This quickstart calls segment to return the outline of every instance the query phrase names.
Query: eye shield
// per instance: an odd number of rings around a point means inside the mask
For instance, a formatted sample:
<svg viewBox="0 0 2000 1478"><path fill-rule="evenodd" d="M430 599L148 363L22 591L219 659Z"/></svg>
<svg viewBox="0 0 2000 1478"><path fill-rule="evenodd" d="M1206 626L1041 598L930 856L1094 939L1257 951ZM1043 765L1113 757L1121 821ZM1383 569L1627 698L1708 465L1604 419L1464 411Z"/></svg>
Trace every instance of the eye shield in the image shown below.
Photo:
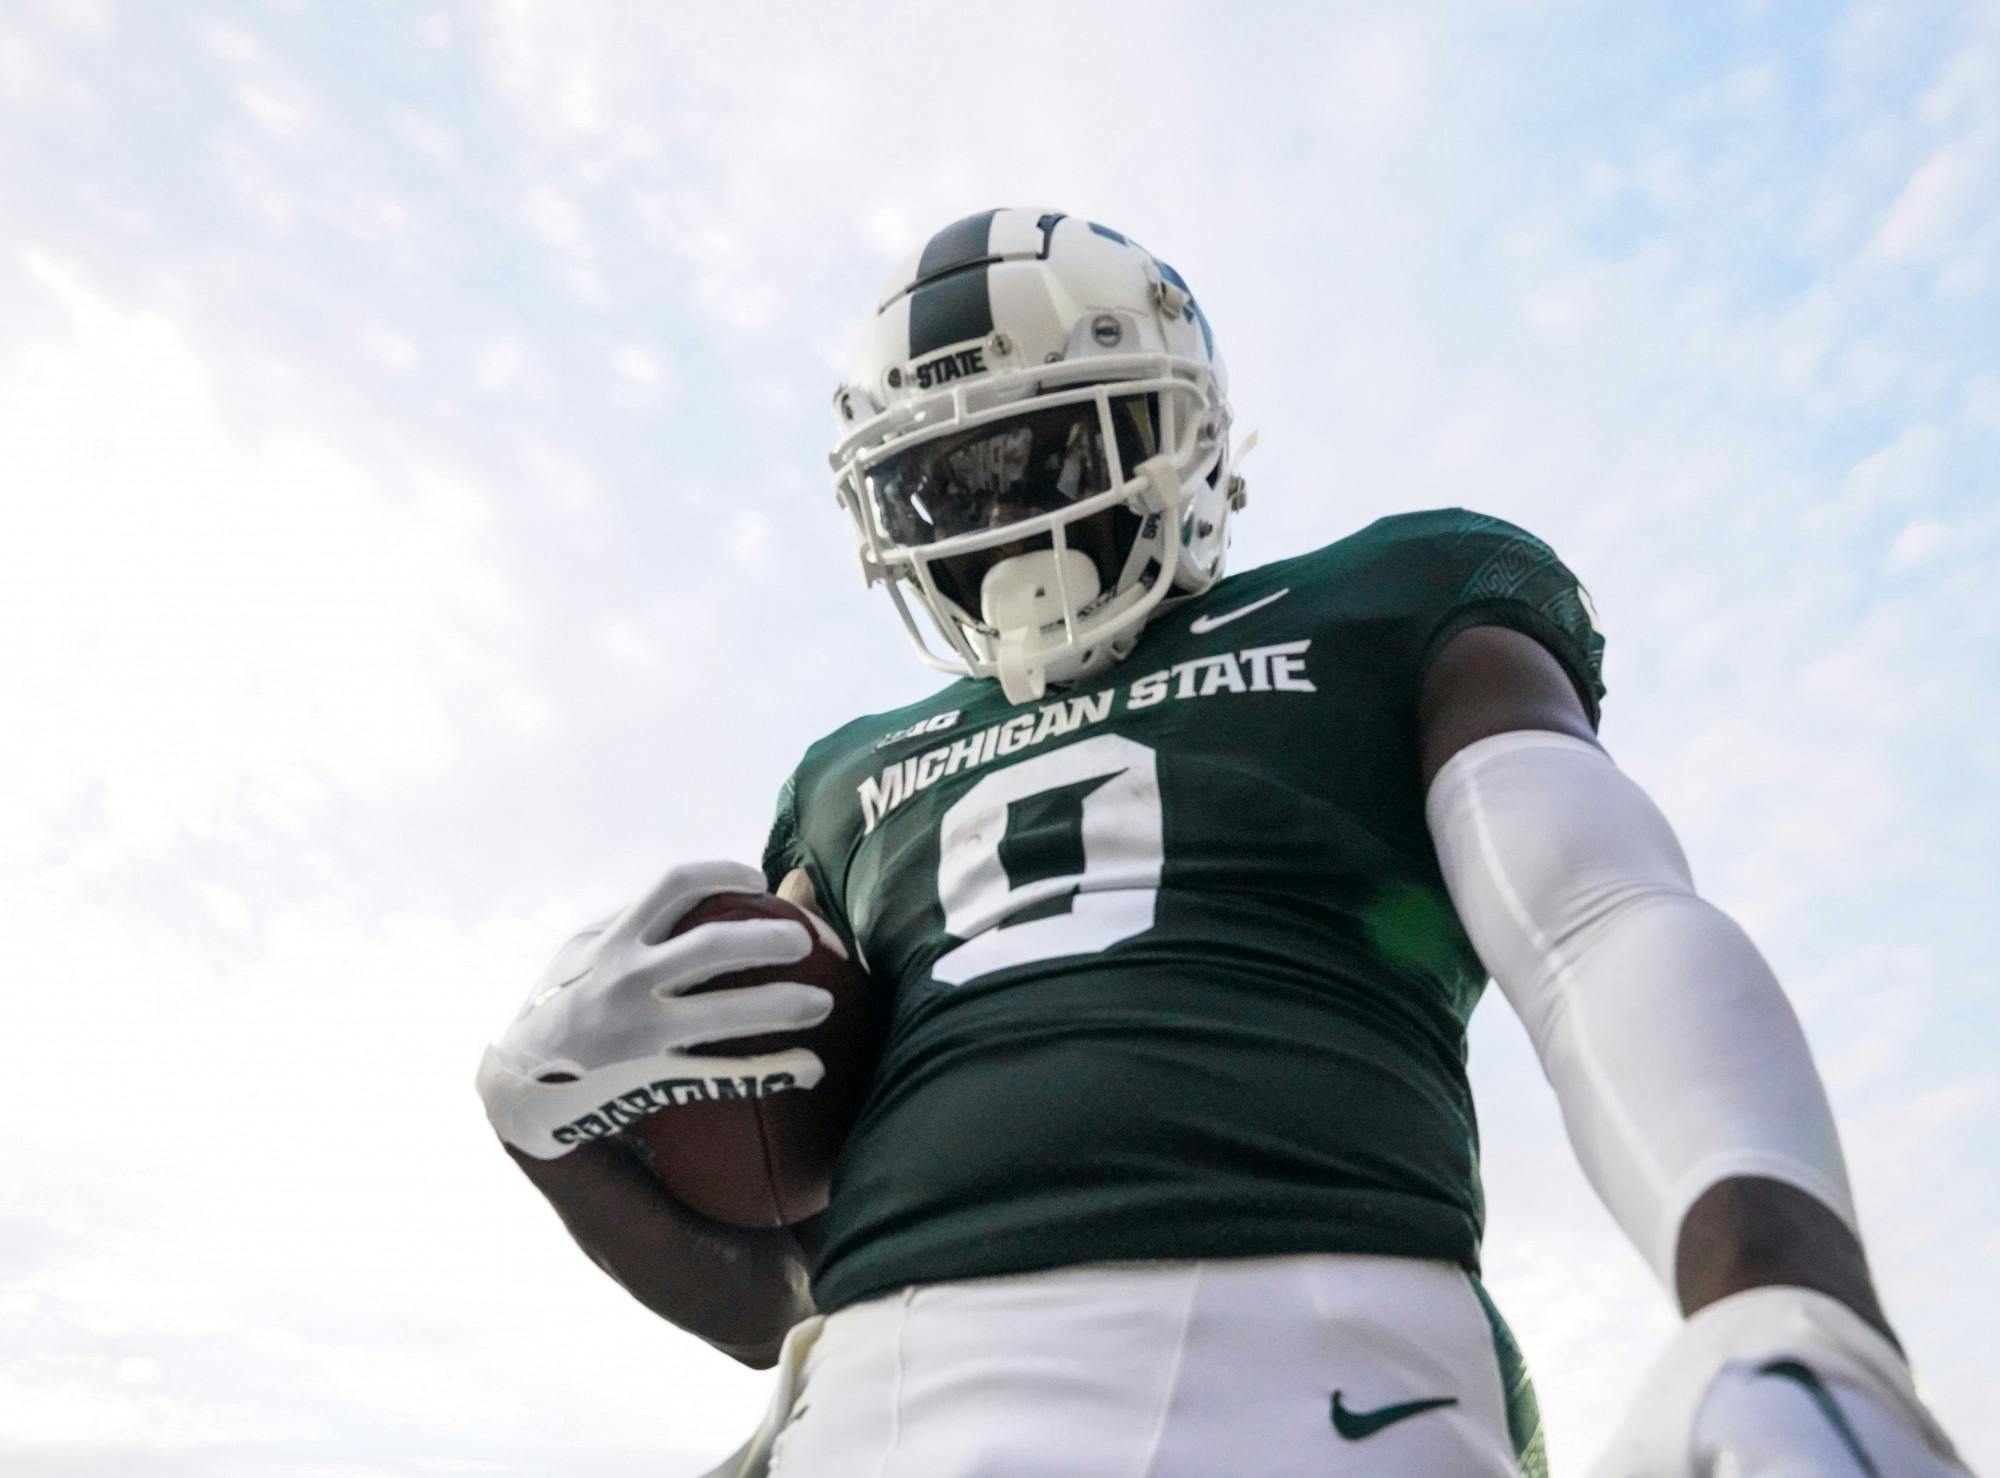
<svg viewBox="0 0 2000 1478"><path fill-rule="evenodd" d="M919 548L961 536L987 532L1040 515L1054 513L1115 487L1158 449L1150 397L1124 396L1108 400L1114 446L1106 448L1104 417L1094 399L1047 408L924 442L874 463L866 471L867 494L878 529L892 546Z"/></svg>

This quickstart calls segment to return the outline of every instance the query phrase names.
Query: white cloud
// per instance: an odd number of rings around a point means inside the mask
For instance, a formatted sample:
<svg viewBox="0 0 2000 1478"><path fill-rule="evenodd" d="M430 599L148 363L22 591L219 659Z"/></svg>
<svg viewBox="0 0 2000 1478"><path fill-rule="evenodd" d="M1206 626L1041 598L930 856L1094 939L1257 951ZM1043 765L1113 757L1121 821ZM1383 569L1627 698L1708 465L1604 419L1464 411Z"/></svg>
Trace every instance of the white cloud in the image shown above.
<svg viewBox="0 0 2000 1478"><path fill-rule="evenodd" d="M109 8L102 0L43 0L43 4L62 29L75 36L92 41L103 41L110 37L115 29Z"/></svg>
<svg viewBox="0 0 2000 1478"><path fill-rule="evenodd" d="M303 100L267 85L247 83L237 87L236 98L245 113L265 132L277 138L288 138L299 133L308 121L309 111Z"/></svg>
<svg viewBox="0 0 2000 1478"><path fill-rule="evenodd" d="M1886 504L1907 503L1919 495L1931 474L1942 438L1934 426L1918 425L1901 432L1894 441L1859 460L1845 475L1840 511L1850 512Z"/></svg>
<svg viewBox="0 0 2000 1478"><path fill-rule="evenodd" d="M449 12L439 9L423 17L419 26L419 32L426 44L441 50L453 45L454 28Z"/></svg>
<svg viewBox="0 0 2000 1478"><path fill-rule="evenodd" d="M1981 253L1968 253L1949 259L1938 272L1933 290L1934 296L1943 301L1971 301L1985 295L1995 283L1992 262Z"/></svg>
<svg viewBox="0 0 2000 1478"><path fill-rule="evenodd" d="M456 752L459 721L440 703L439 678L476 671L484 660L458 633L502 633L513 616L508 590L483 558L487 511L478 491L419 465L383 479L297 427L245 441L231 428L211 375L179 322L112 302L64 261L36 253L24 259L30 279L66 313L68 338L13 345L0 369L0 430L18 486L62 490L34 500L1 556L0 605L8 629L34 634L16 673L17 693L43 722L9 727L0 747L27 832L14 828L9 849L78 844L71 809L87 802L122 847L148 847L185 828L213 827L220 807L244 782L265 788L282 806L318 810L331 792L437 770Z"/></svg>
<svg viewBox="0 0 2000 1478"><path fill-rule="evenodd" d="M1886 565L1892 572L1903 573L1926 564L1947 548L1950 542L1950 531L1936 520L1924 519L1907 524L1897 536L1886 557Z"/></svg>
<svg viewBox="0 0 2000 1478"><path fill-rule="evenodd" d="M769 568L772 531L769 518L762 511L753 509L736 512L729 522L726 547L733 562L744 571L760 572Z"/></svg>
<svg viewBox="0 0 2000 1478"><path fill-rule="evenodd" d="M611 356L611 368L617 384L614 393L615 402L628 408L651 407L674 396L678 389L678 378L673 368L657 350L636 344L618 346Z"/></svg>
<svg viewBox="0 0 2000 1478"><path fill-rule="evenodd" d="M1966 387L1965 415L1974 423L1990 431L2000 432L2000 374L1975 377Z"/></svg>
<svg viewBox="0 0 2000 1478"><path fill-rule="evenodd" d="M520 340L510 335L492 341L478 353L474 369L475 383L482 392L497 392L514 387L520 379L524 361L524 353Z"/></svg>
<svg viewBox="0 0 2000 1478"><path fill-rule="evenodd" d="M404 108L395 110L392 115L392 127L402 140L433 163L445 167L455 167L460 163L461 151L456 132L434 117Z"/></svg>
<svg viewBox="0 0 2000 1478"><path fill-rule="evenodd" d="M522 449L522 456L532 484L537 493L569 511L580 512L600 505L603 495L597 479L585 465L567 452L556 448L539 438L528 438Z"/></svg>
<svg viewBox="0 0 2000 1478"><path fill-rule="evenodd" d="M2000 112L2000 29L1995 28L1991 11L1976 19L1966 40L1938 72L1936 83L1923 93L1919 107L1920 116L1933 127L1978 126L1995 121Z"/></svg>
<svg viewBox="0 0 2000 1478"><path fill-rule="evenodd" d="M214 164L221 181L242 207L272 231L280 234L289 233L307 207L295 191L295 182L258 153L232 142L223 142L214 147Z"/></svg>
<svg viewBox="0 0 2000 1478"><path fill-rule="evenodd" d="M370 357L386 368L399 373L413 368L421 357L415 343L405 334L379 324L368 327L362 335L363 347Z"/></svg>
<svg viewBox="0 0 2000 1478"><path fill-rule="evenodd" d="M868 247L884 258L907 253L923 239L922 228L907 212L893 205L879 205L865 214L861 222L861 235Z"/></svg>
<svg viewBox="0 0 2000 1478"><path fill-rule="evenodd" d="M50 76L43 56L25 37L8 27L0 26L0 98L17 103L26 101L43 92Z"/></svg>
<svg viewBox="0 0 2000 1478"><path fill-rule="evenodd" d="M1784 69L1774 60L1763 59L1736 68L1675 96L1667 115L1679 125L1712 123L1719 120L1738 125L1760 122L1777 110L1784 98L1787 83Z"/></svg>
<svg viewBox="0 0 2000 1478"><path fill-rule="evenodd" d="M228 22L212 17L204 21L200 29L204 48L213 56L222 61L239 64L261 60L264 55L262 46L251 32Z"/></svg>
<svg viewBox="0 0 2000 1478"><path fill-rule="evenodd" d="M655 645L641 626L626 620L612 620L604 623L599 629L599 640L606 651L622 665L641 670L655 668L659 662L659 654Z"/></svg>
<svg viewBox="0 0 2000 1478"><path fill-rule="evenodd" d="M582 214L573 200L551 186L544 184L532 187L522 199L523 217L531 229L550 244L565 252L578 252L585 247L585 233Z"/></svg>
<svg viewBox="0 0 2000 1478"><path fill-rule="evenodd" d="M1991 184L1983 150L1961 140L1944 147L1917 168L1887 212L1870 245L1871 252L1892 261L1906 261L1932 253L1940 241L1946 238L1979 196L1982 183Z"/></svg>
<svg viewBox="0 0 2000 1478"><path fill-rule="evenodd" d="M280 1433L266 1417L246 1425L219 1420L201 1407L131 1381L129 1362L103 1356L73 1355L13 1362L0 1373L0 1441L18 1450L69 1445L81 1431L91 1433L96 1441L111 1444L182 1446L265 1441Z"/></svg>
<svg viewBox="0 0 2000 1478"><path fill-rule="evenodd" d="M613 355L613 368L618 377L634 385L651 386L660 384L666 375L666 368L655 353L634 345L626 345L619 348Z"/></svg>

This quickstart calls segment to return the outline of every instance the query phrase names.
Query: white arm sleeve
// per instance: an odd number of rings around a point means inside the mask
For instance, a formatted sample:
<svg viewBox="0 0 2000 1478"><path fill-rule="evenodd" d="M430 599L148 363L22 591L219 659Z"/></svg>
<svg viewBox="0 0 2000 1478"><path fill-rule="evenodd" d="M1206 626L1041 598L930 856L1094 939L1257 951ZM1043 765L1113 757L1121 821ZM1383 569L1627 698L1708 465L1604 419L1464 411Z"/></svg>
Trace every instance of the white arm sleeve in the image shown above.
<svg viewBox="0 0 2000 1478"><path fill-rule="evenodd" d="M1450 759L1428 790L1427 815L1451 897L1479 956L1522 1019L1556 1094L1579 1162L1607 1207L1671 1292L1680 1221L1701 1192L1725 1178L1756 1175L1792 1184L1832 1208L1851 1229L1856 1219L1833 1119L1798 1022L1768 966L1737 924L1695 894L1689 868L1664 816L1600 749L1573 736L1521 730L1477 741Z"/></svg>

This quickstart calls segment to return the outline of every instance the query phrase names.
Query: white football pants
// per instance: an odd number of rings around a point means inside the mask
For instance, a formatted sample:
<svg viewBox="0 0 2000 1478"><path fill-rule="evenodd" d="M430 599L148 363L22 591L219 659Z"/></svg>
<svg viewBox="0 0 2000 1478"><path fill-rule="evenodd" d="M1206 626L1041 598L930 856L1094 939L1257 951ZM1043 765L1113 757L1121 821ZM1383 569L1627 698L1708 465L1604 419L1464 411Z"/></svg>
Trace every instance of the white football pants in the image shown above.
<svg viewBox="0 0 2000 1478"><path fill-rule="evenodd" d="M844 1309L799 1334L809 1343L785 1387L769 1478L1325 1478L1334 1475L1482 1478L1518 1475L1493 1327L1466 1273L1448 1264L1382 1257L1315 1255L1220 1261L1106 1264L917 1287Z"/></svg>

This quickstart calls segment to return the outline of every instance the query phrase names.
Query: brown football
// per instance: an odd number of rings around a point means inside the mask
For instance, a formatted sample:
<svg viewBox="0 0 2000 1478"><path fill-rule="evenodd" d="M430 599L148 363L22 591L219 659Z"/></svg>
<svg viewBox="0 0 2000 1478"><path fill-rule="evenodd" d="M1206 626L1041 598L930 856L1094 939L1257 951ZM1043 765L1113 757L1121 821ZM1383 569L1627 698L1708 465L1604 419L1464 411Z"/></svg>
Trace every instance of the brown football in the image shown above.
<svg viewBox="0 0 2000 1478"><path fill-rule="evenodd" d="M801 908L773 895L719 894L700 902L675 925L669 937L705 923L766 917L795 918L813 930L813 951L798 963L732 972L691 988L688 994L777 981L798 981L822 987L834 996L834 1007L823 1023L801 1032L763 1035L705 1044L696 1052L737 1057L801 1046L814 1050L824 1064L824 1078L812 1089L790 1089L762 1097L720 1096L663 1109L629 1127L624 1136L655 1175L684 1205L714 1220L737 1227L766 1228L792 1224L818 1214L827 1205L831 1170L861 1103L886 1031L888 1005L859 966L828 946Z"/></svg>

